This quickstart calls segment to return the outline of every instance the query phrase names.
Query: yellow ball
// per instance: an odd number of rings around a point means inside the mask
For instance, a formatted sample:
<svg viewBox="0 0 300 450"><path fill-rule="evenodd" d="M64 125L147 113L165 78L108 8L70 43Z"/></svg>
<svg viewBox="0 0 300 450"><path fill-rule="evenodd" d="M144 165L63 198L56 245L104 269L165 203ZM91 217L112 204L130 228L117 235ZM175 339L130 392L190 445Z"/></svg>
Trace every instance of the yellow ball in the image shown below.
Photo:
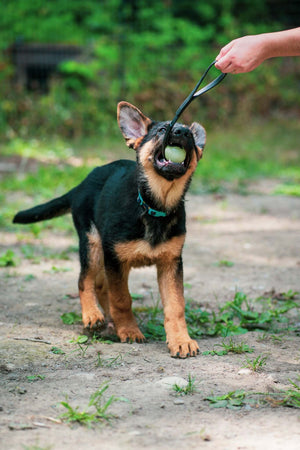
<svg viewBox="0 0 300 450"><path fill-rule="evenodd" d="M167 146L165 149L165 155L166 159L175 163L181 163L185 160L186 156L186 153L184 149L177 147L173 147Z"/></svg>

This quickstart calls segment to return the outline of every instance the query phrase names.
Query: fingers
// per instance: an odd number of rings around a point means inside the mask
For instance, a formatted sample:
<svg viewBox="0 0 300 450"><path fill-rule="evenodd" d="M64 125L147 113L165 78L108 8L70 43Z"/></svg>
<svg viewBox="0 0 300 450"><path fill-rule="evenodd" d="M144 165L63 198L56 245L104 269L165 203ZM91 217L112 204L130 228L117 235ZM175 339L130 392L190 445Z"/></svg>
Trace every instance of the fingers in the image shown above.
<svg viewBox="0 0 300 450"><path fill-rule="evenodd" d="M233 73L233 72L235 69L233 62L233 60L230 53L227 54L219 59L217 59L215 66L218 70L220 70L224 73Z"/></svg>
<svg viewBox="0 0 300 450"><path fill-rule="evenodd" d="M221 49L220 53L216 58L217 61L215 67L225 73L243 73L252 71L267 58L265 49L266 45L264 35L258 35L256 36L245 36L234 40Z"/></svg>

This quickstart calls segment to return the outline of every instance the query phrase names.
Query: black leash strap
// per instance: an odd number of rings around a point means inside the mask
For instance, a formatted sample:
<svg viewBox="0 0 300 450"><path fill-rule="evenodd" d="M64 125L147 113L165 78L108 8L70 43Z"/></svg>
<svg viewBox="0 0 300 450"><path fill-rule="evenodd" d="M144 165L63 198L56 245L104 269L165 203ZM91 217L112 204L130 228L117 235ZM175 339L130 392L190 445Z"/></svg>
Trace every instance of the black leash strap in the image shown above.
<svg viewBox="0 0 300 450"><path fill-rule="evenodd" d="M213 61L208 67L192 91L189 95L179 107L176 112L175 116L168 126L166 130L163 143L163 148L167 147L169 137L171 130L178 119L183 112L189 105L193 100L203 94L216 86L224 79L227 74L226 73L222 73L216 78L211 82L202 88L198 90L199 86L200 86L207 75L212 66L217 62Z"/></svg>

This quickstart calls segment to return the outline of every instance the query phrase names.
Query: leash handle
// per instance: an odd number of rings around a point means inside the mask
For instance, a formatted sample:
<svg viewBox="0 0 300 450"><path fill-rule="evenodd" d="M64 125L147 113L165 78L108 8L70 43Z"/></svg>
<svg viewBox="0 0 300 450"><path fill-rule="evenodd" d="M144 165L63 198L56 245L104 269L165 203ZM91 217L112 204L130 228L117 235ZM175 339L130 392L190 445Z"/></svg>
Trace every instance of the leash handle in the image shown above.
<svg viewBox="0 0 300 450"><path fill-rule="evenodd" d="M183 102L179 107L176 112L174 117L168 126L164 137L163 144L163 148L167 147L169 137L171 130L178 119L183 112L189 105L193 100L216 86L224 79L227 74L226 73L222 73L216 78L211 82L202 88L198 90L199 86L200 86L207 75L212 66L216 63L215 59L208 67L194 88L189 95Z"/></svg>

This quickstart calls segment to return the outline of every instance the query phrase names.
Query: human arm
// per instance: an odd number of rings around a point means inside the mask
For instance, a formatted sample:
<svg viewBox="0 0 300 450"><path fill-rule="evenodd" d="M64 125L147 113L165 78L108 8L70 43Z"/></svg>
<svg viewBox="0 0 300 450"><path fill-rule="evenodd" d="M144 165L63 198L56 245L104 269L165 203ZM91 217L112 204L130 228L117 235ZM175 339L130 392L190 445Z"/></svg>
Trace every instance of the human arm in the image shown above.
<svg viewBox="0 0 300 450"><path fill-rule="evenodd" d="M222 48L216 59L217 61L215 65L218 69L225 73L239 73L250 72L260 65L264 61L269 58L285 56L300 56L300 27L294 29L262 34L245 36L234 40Z"/></svg>

